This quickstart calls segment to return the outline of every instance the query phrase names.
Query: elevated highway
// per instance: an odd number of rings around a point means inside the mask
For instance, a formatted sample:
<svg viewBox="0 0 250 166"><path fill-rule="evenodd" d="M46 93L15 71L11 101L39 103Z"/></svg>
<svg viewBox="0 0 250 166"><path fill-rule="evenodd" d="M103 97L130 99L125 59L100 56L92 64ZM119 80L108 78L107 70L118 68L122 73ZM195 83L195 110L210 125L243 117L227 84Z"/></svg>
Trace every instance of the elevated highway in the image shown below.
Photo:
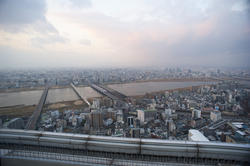
<svg viewBox="0 0 250 166"><path fill-rule="evenodd" d="M105 162L109 161L107 165L112 165L112 162L124 161L124 163L129 163L125 161L139 163L148 162L167 163L167 162L191 164L216 164L220 163L235 164L250 164L250 144L237 144L225 143L203 142L175 141L166 140L146 139L124 138L100 136L84 135L79 134L59 133L24 130L0 129L0 149L7 152L2 154L2 158L14 156L26 156L35 158L52 159L62 161L82 160L85 158L94 158L102 160Z"/></svg>
<svg viewBox="0 0 250 166"><path fill-rule="evenodd" d="M44 104L45 103L49 88L49 87L50 86L46 85L42 95L37 106L32 115L28 121L25 127L25 129L29 130L33 130L36 129L37 120L39 119L40 115L41 112Z"/></svg>
<svg viewBox="0 0 250 166"><path fill-rule="evenodd" d="M99 93L103 95L108 97L109 98L113 100L120 100L120 99L108 90L102 87L95 84L90 84L90 87Z"/></svg>
<svg viewBox="0 0 250 166"><path fill-rule="evenodd" d="M72 82L70 85L78 97L83 101L88 104L89 107L91 105L85 97L82 97Z"/></svg>
<svg viewBox="0 0 250 166"><path fill-rule="evenodd" d="M117 97L122 100L126 100L127 96L123 94L122 93L110 88L106 86L100 85L97 86L104 88L102 89L104 89L108 91Z"/></svg>
<svg viewBox="0 0 250 166"><path fill-rule="evenodd" d="M227 120L220 120L215 122L214 122L208 125L204 126L197 130L202 131L205 129L216 129L225 124L229 121Z"/></svg>

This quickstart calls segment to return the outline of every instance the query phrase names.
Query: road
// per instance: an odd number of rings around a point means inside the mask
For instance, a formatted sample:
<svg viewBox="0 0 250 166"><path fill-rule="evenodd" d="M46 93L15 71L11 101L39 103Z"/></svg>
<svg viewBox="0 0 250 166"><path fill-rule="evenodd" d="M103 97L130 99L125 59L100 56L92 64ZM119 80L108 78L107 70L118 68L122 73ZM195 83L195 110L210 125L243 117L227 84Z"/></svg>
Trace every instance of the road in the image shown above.
<svg viewBox="0 0 250 166"><path fill-rule="evenodd" d="M47 84L46 86L41 97L37 106L35 110L27 123L25 129L30 130L34 130L36 129L36 125L37 121L40 116L40 114L42 110L44 103L45 103L48 92L49 87Z"/></svg>
<svg viewBox="0 0 250 166"><path fill-rule="evenodd" d="M73 84L72 82L70 85L79 98L90 106L91 105L85 97L82 97L76 88Z"/></svg>
<svg viewBox="0 0 250 166"><path fill-rule="evenodd" d="M103 95L108 97L113 100L119 100L119 98L109 91L110 90L104 89L104 88L94 84L89 85L92 87L90 88L92 88L99 93Z"/></svg>

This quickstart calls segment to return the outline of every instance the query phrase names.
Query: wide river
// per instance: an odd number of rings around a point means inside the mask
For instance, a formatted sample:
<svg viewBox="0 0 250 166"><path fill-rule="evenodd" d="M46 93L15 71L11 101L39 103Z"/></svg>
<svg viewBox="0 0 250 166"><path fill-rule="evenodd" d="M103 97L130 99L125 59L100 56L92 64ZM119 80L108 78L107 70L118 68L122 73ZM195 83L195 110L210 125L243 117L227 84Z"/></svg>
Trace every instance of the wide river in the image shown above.
<svg viewBox="0 0 250 166"><path fill-rule="evenodd" d="M128 96L131 96L142 95L146 93L168 90L193 86L196 86L209 84L213 84L215 82L142 82L138 83L115 84L113 84L107 86L122 93ZM0 107L12 106L17 105L32 105L37 104L42 94L43 90L32 90L30 91L12 92L4 93L0 93ZM70 101L77 100L78 98L74 91L70 88L63 88L61 89L50 89L47 96L46 103L53 103L65 101ZM77 87L77 88L79 92L82 96L87 98L100 97L101 95L89 87Z"/></svg>

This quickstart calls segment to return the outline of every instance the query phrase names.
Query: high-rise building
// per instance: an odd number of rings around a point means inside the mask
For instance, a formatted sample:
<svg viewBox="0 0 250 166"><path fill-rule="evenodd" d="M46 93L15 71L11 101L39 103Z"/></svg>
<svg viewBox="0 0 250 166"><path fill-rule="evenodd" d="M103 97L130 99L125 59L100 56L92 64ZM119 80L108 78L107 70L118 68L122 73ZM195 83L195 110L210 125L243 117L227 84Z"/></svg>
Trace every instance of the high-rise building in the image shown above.
<svg viewBox="0 0 250 166"><path fill-rule="evenodd" d="M102 128L103 126L103 113L97 110L92 110L90 114L90 118L91 126L92 127L96 129Z"/></svg>
<svg viewBox="0 0 250 166"><path fill-rule="evenodd" d="M110 118L115 121L116 119L116 115L117 111L113 110L108 110L107 113L107 117Z"/></svg>
<svg viewBox="0 0 250 166"><path fill-rule="evenodd" d="M127 118L128 127L129 126L134 126L134 117L131 116Z"/></svg>
<svg viewBox="0 0 250 166"><path fill-rule="evenodd" d="M176 127L174 122L171 118L170 120L167 120L167 123L168 131L172 133L173 132L175 131Z"/></svg>
<svg viewBox="0 0 250 166"><path fill-rule="evenodd" d="M140 129L138 128L131 128L130 131L130 136L133 138L139 138L140 136Z"/></svg>
<svg viewBox="0 0 250 166"><path fill-rule="evenodd" d="M214 122L215 122L221 119L221 112L219 111L214 111L210 112L210 119Z"/></svg>
<svg viewBox="0 0 250 166"><path fill-rule="evenodd" d="M228 95L228 102L231 103L232 101L232 94L230 92Z"/></svg>
<svg viewBox="0 0 250 166"><path fill-rule="evenodd" d="M167 119L171 117L172 113L172 110L170 109L165 109L165 116Z"/></svg>
<svg viewBox="0 0 250 166"><path fill-rule="evenodd" d="M142 125L146 122L151 121L149 120L154 120L156 113L157 113L156 110L137 110L137 114L138 118L140 121Z"/></svg>
<svg viewBox="0 0 250 166"><path fill-rule="evenodd" d="M92 108L97 109L101 108L100 107L100 101L98 99L94 99L93 101Z"/></svg>
<svg viewBox="0 0 250 166"><path fill-rule="evenodd" d="M201 111L196 109L195 108L192 112L192 117L193 119L197 119L201 118Z"/></svg>
<svg viewBox="0 0 250 166"><path fill-rule="evenodd" d="M122 110L118 110L116 114L116 118L117 122L119 122L123 121L123 114Z"/></svg>

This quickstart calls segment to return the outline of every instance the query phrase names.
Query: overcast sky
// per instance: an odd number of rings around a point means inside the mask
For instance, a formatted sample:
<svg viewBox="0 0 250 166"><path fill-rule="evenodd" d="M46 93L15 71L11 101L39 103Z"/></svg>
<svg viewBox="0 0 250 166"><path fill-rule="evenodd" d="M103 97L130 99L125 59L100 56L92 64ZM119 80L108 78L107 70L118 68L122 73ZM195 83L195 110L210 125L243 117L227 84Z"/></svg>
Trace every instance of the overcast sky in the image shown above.
<svg viewBox="0 0 250 166"><path fill-rule="evenodd" d="M249 67L250 61L250 14L249 1L243 0L123 0L17 0L0 0L0 68L61 67L134 67L157 66L166 67L170 65L195 65L218 66Z"/></svg>

